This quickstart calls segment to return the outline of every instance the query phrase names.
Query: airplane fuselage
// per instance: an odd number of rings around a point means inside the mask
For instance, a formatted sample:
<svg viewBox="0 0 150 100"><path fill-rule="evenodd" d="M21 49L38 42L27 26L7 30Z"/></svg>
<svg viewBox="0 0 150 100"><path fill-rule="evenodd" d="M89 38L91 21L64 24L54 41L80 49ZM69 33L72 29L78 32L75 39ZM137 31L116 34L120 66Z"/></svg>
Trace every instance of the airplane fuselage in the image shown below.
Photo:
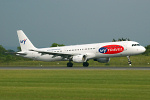
<svg viewBox="0 0 150 100"><path fill-rule="evenodd" d="M146 50L145 49L144 47L139 45L139 43L132 41L122 41L118 42L108 42L104 43L86 44L80 45L64 46L60 47L42 48L37 50L41 51L45 51L55 53L63 54L80 55L87 55L86 59L92 59L101 58L114 57L129 56L136 55L142 53ZM27 55L23 55L23 57L32 58L30 59L45 61L59 61L70 60L66 58L61 56L52 55L41 53L34 51L26 51Z"/></svg>

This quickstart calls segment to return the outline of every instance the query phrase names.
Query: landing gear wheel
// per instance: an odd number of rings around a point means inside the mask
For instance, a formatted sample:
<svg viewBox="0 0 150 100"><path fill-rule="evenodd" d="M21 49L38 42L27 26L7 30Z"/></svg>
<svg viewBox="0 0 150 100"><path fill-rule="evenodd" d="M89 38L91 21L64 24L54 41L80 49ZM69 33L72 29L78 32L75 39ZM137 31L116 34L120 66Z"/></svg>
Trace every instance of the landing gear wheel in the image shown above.
<svg viewBox="0 0 150 100"><path fill-rule="evenodd" d="M87 62L83 62L83 66L86 67L90 66L89 65L89 63Z"/></svg>
<svg viewBox="0 0 150 100"><path fill-rule="evenodd" d="M132 63L130 59L130 56L127 56L128 60L128 62L129 66L133 66L131 65Z"/></svg>
<svg viewBox="0 0 150 100"><path fill-rule="evenodd" d="M131 61L128 61L128 64L131 65Z"/></svg>
<svg viewBox="0 0 150 100"><path fill-rule="evenodd" d="M73 63L69 62L67 63L67 67L73 67Z"/></svg>

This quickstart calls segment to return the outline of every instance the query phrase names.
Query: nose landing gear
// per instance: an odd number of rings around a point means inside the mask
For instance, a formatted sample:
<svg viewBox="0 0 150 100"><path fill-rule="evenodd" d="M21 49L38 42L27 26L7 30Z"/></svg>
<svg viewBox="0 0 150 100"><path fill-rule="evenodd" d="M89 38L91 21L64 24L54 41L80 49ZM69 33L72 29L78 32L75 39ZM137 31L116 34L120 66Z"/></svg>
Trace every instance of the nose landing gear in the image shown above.
<svg viewBox="0 0 150 100"><path fill-rule="evenodd" d="M128 61L129 66L133 66L130 64L133 62L130 60L130 56L127 56L128 60Z"/></svg>

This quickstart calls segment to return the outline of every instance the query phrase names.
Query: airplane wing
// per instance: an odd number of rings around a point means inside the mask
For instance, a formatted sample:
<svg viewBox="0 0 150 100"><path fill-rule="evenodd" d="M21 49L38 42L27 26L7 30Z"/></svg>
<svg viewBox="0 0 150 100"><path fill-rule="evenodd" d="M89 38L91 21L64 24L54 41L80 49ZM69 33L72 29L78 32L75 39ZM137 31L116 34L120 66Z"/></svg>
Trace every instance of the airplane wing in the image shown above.
<svg viewBox="0 0 150 100"><path fill-rule="evenodd" d="M67 58L73 56L72 54L69 54L57 52L44 51L40 50L32 50L34 49L30 50L30 51L34 51L42 54L42 55L47 54L57 56L61 56L65 58Z"/></svg>

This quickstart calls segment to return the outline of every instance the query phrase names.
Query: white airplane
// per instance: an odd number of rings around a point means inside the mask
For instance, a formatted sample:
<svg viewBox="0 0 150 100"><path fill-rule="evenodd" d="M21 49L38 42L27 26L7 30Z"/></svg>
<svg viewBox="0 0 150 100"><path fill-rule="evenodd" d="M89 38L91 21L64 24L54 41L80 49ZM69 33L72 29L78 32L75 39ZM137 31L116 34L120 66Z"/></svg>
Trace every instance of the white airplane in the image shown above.
<svg viewBox="0 0 150 100"><path fill-rule="evenodd" d="M20 45L21 47L21 51L16 53L16 55L32 59L36 60L45 61L64 61L68 60L67 67L72 67L73 65L72 61L78 63L83 63L84 68L85 67L89 66L88 60L92 59L95 61L101 62L102 63L106 63L110 61L110 57L116 57L127 56L129 65L131 65L131 62L129 57L133 55L137 55L142 53L145 52L146 49L137 42L131 41L110 42L102 43L86 44L78 45L66 46L58 47L42 48L38 48L34 47L34 46L22 30L18 30L17 32L19 40Z"/></svg>

